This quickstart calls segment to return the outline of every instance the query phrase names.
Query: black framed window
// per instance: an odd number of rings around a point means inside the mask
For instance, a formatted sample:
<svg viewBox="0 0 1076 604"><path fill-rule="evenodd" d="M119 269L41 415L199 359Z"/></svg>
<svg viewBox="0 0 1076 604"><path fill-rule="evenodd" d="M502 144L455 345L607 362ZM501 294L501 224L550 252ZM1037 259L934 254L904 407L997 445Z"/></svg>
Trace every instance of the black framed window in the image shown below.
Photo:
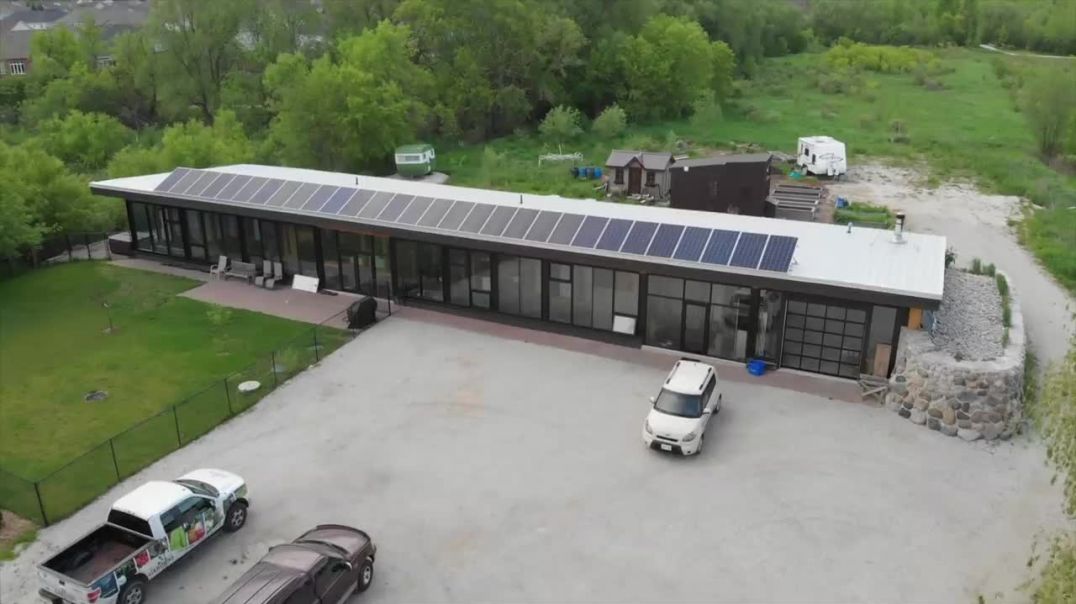
<svg viewBox="0 0 1076 604"><path fill-rule="evenodd" d="M289 275L302 274L299 259L299 250L295 232L297 227L291 224L281 223L280 228L282 256L282 262L285 273Z"/></svg>
<svg viewBox="0 0 1076 604"><path fill-rule="evenodd" d="M222 253L233 260L242 260L243 254L241 236L239 230L239 220L235 215L219 214L222 237L221 241Z"/></svg>
<svg viewBox="0 0 1076 604"><path fill-rule="evenodd" d="M331 289L342 290L340 258L338 251L338 235L337 231L321 230L321 243L325 280L324 287Z"/></svg>
<svg viewBox="0 0 1076 604"><path fill-rule="evenodd" d="M132 228L136 249L141 251L150 252L154 251L151 229L150 209L148 205L140 202L129 202L131 210Z"/></svg>
<svg viewBox="0 0 1076 604"><path fill-rule="evenodd" d="M370 291L373 294L385 298L390 297L391 287L391 276L389 252L390 248L388 238L373 236L369 237L373 254L372 258L373 262L373 285Z"/></svg>
<svg viewBox="0 0 1076 604"><path fill-rule="evenodd" d="M656 186L656 172L652 170L648 170L646 173L646 186Z"/></svg>
<svg viewBox="0 0 1076 604"><path fill-rule="evenodd" d="M398 292L402 297L418 298L433 301L444 301L443 248L437 245L410 241L396 240Z"/></svg>
<svg viewBox="0 0 1076 604"><path fill-rule="evenodd" d="M486 252L470 251L470 274L471 304L476 307L488 309L491 307L492 293L492 259L490 254Z"/></svg>
<svg viewBox="0 0 1076 604"><path fill-rule="evenodd" d="M497 310L505 313L540 318L542 314L542 262L537 259L505 255L497 255Z"/></svg>
<svg viewBox="0 0 1076 604"><path fill-rule="evenodd" d="M471 306L471 291L469 273L469 260L467 251L459 249L449 249L448 254L449 284L449 303L460 306Z"/></svg>
<svg viewBox="0 0 1076 604"><path fill-rule="evenodd" d="M191 258L197 260L208 260L205 238L202 221L201 212L188 209L185 212L188 243Z"/></svg>
<svg viewBox="0 0 1076 604"><path fill-rule="evenodd" d="M822 300L791 299L786 302L785 328L781 364L786 367L837 376L855 378L859 376L863 362L864 343L870 321L869 307Z"/></svg>
<svg viewBox="0 0 1076 604"><path fill-rule="evenodd" d="M620 185L624 184L624 175L623 168L615 168L615 172L614 183Z"/></svg>
<svg viewBox="0 0 1076 604"><path fill-rule="evenodd" d="M548 301L548 318L553 321L565 323L571 323L573 314L572 277L573 267L569 265L549 262Z"/></svg>

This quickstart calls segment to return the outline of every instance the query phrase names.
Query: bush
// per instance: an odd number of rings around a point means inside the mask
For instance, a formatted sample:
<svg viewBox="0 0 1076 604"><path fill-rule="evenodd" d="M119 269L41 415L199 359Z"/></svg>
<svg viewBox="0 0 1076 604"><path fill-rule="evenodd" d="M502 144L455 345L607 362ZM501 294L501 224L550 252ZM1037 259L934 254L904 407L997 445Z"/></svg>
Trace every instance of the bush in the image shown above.
<svg viewBox="0 0 1076 604"><path fill-rule="evenodd" d="M996 274L995 278L996 282L999 292L1003 299L1008 299L1009 295L1009 288L1006 277L1002 274ZM990 265L992 269L994 265Z"/></svg>
<svg viewBox="0 0 1076 604"><path fill-rule="evenodd" d="M563 142L571 139L582 133L580 112L572 106L558 106L549 111L540 124L539 131L544 138L553 142Z"/></svg>
<svg viewBox="0 0 1076 604"><path fill-rule="evenodd" d="M989 263L983 266L983 274L994 278L996 272L996 268L993 263ZM1003 298L1007 293L1002 293Z"/></svg>
<svg viewBox="0 0 1076 604"><path fill-rule="evenodd" d="M972 274L978 275L982 274L982 261L978 258L973 258L970 264L968 271Z"/></svg>
<svg viewBox="0 0 1076 604"><path fill-rule="evenodd" d="M922 67L925 78L927 70L940 70L940 62L930 53L922 50L906 47L878 46L859 43L840 44L827 51L825 57L826 64L833 69L848 69L872 71L882 73L908 73Z"/></svg>
<svg viewBox="0 0 1076 604"><path fill-rule="evenodd" d="M610 139L619 136L625 130L627 123L627 119L626 112L616 104L605 108L592 123L591 130L594 134L603 139Z"/></svg>

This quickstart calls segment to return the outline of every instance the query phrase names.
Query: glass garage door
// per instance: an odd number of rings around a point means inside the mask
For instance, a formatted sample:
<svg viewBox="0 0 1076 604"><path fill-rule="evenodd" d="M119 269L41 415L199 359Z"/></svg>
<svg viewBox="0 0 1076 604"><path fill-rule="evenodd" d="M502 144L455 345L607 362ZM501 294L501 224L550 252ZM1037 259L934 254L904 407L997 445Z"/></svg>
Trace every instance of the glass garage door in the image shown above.
<svg viewBox="0 0 1076 604"><path fill-rule="evenodd" d="M868 313L866 308L821 302L794 300L788 301L781 363L784 367L850 378L858 378L860 373Z"/></svg>

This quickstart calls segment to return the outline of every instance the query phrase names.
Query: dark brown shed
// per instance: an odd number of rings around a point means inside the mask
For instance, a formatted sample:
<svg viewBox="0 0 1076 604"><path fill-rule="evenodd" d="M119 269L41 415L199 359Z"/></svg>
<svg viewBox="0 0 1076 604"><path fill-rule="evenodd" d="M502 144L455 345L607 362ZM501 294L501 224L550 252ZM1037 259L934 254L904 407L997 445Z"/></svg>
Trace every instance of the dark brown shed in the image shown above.
<svg viewBox="0 0 1076 604"><path fill-rule="evenodd" d="M670 169L671 181L670 194L672 207L677 208L762 216L770 187L769 174L772 156L768 153L726 155L696 159L679 160Z"/></svg>

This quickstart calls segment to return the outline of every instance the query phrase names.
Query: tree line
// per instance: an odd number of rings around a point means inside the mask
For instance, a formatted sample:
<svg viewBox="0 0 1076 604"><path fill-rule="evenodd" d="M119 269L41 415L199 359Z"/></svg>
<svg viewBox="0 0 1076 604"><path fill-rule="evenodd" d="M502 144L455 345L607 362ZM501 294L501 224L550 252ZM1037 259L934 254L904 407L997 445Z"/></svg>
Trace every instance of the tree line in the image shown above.
<svg viewBox="0 0 1076 604"><path fill-rule="evenodd" d="M74 187L48 187L47 183L83 182L90 177L130 175L190 166L256 161L347 171L387 171L394 146L419 139L474 143L532 128L548 116L551 123L541 131L551 139L575 131L582 119L595 119L596 132L623 129L623 124L682 118L714 108L735 92L735 78L751 77L763 58L804 51L842 38L900 44L968 44L991 41L1069 53L1076 35L1060 24L1076 4L1062 0L815 0L808 7L780 0L323 0L320 6L291 0L155 0L146 27L105 42L100 26L88 21L74 31L58 27L33 36L31 75L0 80L0 178L16 184L0 192L0 224L20 224L0 236L0 256L10 255L54 231L110 228L124 221L121 209ZM20 168L28 160L42 167L37 172Z"/></svg>

